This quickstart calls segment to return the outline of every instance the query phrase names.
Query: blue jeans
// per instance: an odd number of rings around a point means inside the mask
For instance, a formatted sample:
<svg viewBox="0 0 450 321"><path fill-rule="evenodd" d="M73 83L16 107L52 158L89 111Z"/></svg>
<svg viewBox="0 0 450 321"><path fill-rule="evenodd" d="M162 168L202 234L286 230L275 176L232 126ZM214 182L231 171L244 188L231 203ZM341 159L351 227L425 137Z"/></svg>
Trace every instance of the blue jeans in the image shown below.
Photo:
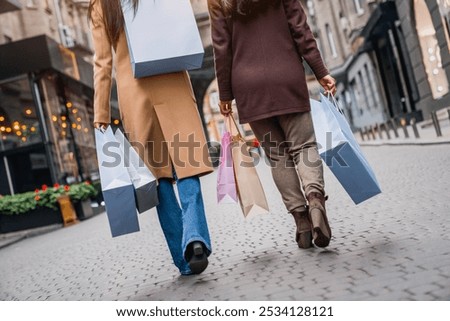
<svg viewBox="0 0 450 321"><path fill-rule="evenodd" d="M161 226L174 262L181 274L185 275L192 274L184 255L188 244L194 241L201 241L206 247L208 256L211 252L211 243L205 213L199 178L197 176L181 179L177 179L175 174L175 177L180 203L176 197L172 180L168 179L160 179L158 187L159 203L157 207L157 211Z"/></svg>

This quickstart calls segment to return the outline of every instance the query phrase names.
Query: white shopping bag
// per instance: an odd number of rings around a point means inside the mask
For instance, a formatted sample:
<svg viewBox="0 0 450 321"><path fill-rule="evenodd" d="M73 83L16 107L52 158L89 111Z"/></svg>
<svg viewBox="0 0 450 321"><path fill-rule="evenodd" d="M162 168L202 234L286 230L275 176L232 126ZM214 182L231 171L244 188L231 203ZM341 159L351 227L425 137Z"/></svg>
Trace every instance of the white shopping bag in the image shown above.
<svg viewBox="0 0 450 321"><path fill-rule="evenodd" d="M162 74L186 70L197 69L201 67L203 59L204 51L196 21L191 5L190 0L148 0L140 1L136 14L130 1L123 1L122 6L125 22L125 27L132 67L135 78L139 78L158 74Z"/></svg>
<svg viewBox="0 0 450 321"><path fill-rule="evenodd" d="M137 208L140 214L158 205L157 181L155 177L148 168L138 154L125 137L121 130L117 129L115 133L115 137L121 146L121 149L124 155L125 165L135 190L135 195Z"/></svg>
<svg viewBox="0 0 450 321"><path fill-rule="evenodd" d="M113 237L135 232L140 231L137 215L134 193L134 189L127 170L125 166L125 162L119 144L114 135L110 126L104 131L95 129L96 146L102 190L111 231Z"/></svg>

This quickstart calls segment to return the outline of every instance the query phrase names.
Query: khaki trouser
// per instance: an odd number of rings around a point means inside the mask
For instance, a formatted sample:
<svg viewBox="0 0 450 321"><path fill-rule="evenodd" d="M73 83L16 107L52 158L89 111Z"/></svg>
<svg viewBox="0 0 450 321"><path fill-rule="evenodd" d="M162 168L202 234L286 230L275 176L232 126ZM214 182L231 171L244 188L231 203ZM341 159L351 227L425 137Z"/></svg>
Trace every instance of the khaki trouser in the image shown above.
<svg viewBox="0 0 450 321"><path fill-rule="evenodd" d="M260 142L267 156L272 168L272 174L276 185L282 196L284 204L289 212L304 210L304 206L307 204L305 196L312 192L318 192L325 195L323 173L323 166L318 151L310 112L283 115L268 118L249 123L256 137Z"/></svg>

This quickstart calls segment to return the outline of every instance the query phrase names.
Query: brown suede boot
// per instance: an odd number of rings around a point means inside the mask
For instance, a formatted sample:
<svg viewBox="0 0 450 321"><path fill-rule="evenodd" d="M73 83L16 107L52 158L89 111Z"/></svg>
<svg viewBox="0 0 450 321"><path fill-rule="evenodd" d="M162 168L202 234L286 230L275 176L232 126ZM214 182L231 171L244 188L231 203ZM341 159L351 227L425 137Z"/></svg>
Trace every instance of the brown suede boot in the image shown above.
<svg viewBox="0 0 450 321"><path fill-rule="evenodd" d="M328 246L330 242L331 236L332 236L326 213L325 204L326 199L321 193L311 192L307 197L309 204L309 218L312 224L313 236L314 244L319 247L323 248Z"/></svg>
<svg viewBox="0 0 450 321"><path fill-rule="evenodd" d="M294 212L290 213L293 215L296 225L296 231L295 238L299 248L306 249L312 247L312 238L311 223L309 217L308 209L307 207L302 211Z"/></svg>

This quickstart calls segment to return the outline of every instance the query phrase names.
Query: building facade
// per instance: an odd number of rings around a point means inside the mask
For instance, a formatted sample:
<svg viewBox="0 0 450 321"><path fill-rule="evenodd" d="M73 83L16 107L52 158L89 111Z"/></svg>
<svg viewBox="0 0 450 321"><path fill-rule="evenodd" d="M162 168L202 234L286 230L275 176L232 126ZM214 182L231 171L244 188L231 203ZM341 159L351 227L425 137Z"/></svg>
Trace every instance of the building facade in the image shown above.
<svg viewBox="0 0 450 321"><path fill-rule="evenodd" d="M98 178L98 169L96 157L93 127L93 76L92 72L93 46L87 16L89 0L0 0L0 194L11 194L33 190L43 184L66 183ZM214 70L207 5L206 0L191 0L205 49L204 68L192 72L191 76L200 111L203 115L203 98L207 89L214 77ZM113 85L111 106L112 116L111 122L115 126L121 126L115 90Z"/></svg>
<svg viewBox="0 0 450 321"><path fill-rule="evenodd" d="M338 81L338 97L351 124L355 128L374 126L392 119L398 122L408 122L413 118L417 121L430 117L430 113L449 105L450 101L448 84L449 64L449 22L450 0L395 0L390 1L362 0L308 0L303 2L309 13L309 17L325 60L332 74Z"/></svg>

